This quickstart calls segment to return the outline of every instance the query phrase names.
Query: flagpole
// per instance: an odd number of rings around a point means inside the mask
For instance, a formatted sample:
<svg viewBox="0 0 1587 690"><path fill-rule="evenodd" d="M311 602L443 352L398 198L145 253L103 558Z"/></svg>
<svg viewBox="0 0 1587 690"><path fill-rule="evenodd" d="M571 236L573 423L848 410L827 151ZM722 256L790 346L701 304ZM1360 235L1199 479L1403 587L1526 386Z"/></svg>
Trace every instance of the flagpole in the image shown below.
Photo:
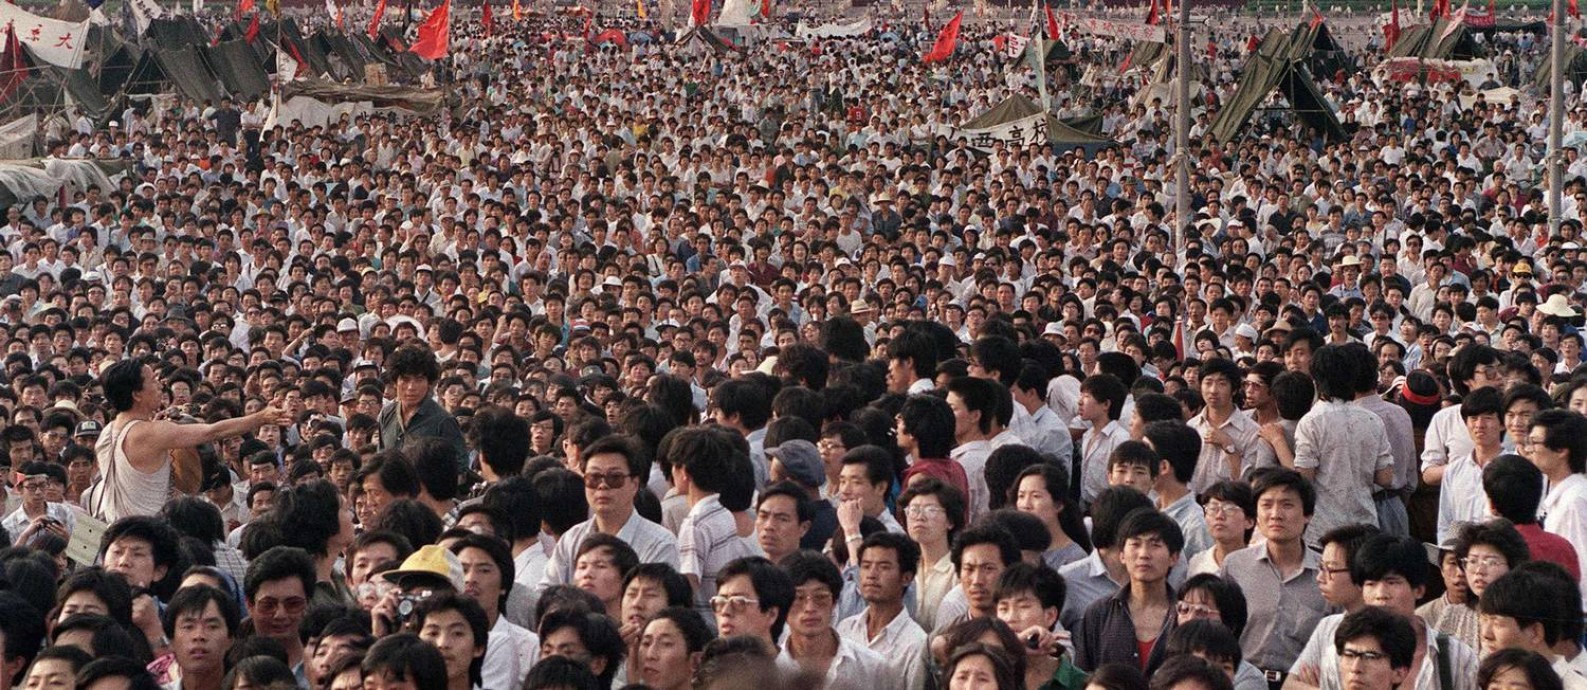
<svg viewBox="0 0 1587 690"><path fill-rule="evenodd" d="M1551 39L1549 123L1547 148L1548 174L1548 203L1550 236L1559 236L1562 208L1563 164L1562 145L1564 90L1564 75L1567 67L1565 55L1566 0L1553 0Z"/></svg>
<svg viewBox="0 0 1587 690"><path fill-rule="evenodd" d="M1189 132L1191 125L1191 84L1192 74L1190 36L1190 0L1181 0L1179 4L1178 30L1176 34L1178 71L1178 102L1176 114L1176 132L1175 159L1177 159L1175 200L1176 206L1172 237L1174 244L1170 251L1178 252L1182 247L1182 241L1190 216L1190 141Z"/></svg>

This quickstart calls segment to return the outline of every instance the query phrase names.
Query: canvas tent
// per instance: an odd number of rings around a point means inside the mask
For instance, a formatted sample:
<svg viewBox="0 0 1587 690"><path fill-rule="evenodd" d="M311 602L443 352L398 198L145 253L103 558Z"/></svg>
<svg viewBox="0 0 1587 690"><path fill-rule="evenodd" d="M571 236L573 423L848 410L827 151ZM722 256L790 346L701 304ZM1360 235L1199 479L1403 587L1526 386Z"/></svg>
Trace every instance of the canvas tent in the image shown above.
<svg viewBox="0 0 1587 690"><path fill-rule="evenodd" d="M89 185L96 185L103 189L114 189L119 179L130 170L130 164L120 161L70 160L57 159L0 160L0 207L9 206L41 196L53 197L65 186L68 194L86 190Z"/></svg>
<svg viewBox="0 0 1587 690"><path fill-rule="evenodd" d="M1344 132L1332 108L1312 79L1304 61L1311 53L1311 35L1307 32L1293 32L1286 34L1275 30L1266 37L1244 64L1237 90L1221 107L1209 130L1218 142L1229 142L1237 135L1254 112L1277 90L1289 104L1289 108L1304 123L1331 139L1343 138Z"/></svg>
<svg viewBox="0 0 1587 690"><path fill-rule="evenodd" d="M680 37L677 42L684 52L697 54L711 53L724 54L735 50L734 46L707 27L699 26L692 29Z"/></svg>
<svg viewBox="0 0 1587 690"><path fill-rule="evenodd" d="M1012 147L1022 147L1033 143L1049 145L1056 150L1067 150L1073 148L1085 148L1090 152L1113 143L1106 136L1083 131L1065 124L1049 112L1045 112L1034 102L1025 96L1016 94L948 133L952 139L967 138L971 146L983 150L989 150L998 141Z"/></svg>
<svg viewBox="0 0 1587 690"><path fill-rule="evenodd" d="M230 95L239 99L252 100L268 94L270 89L269 76L253 50L243 40L223 42L216 46L202 49L207 62Z"/></svg>
<svg viewBox="0 0 1587 690"><path fill-rule="evenodd" d="M1564 47L1564 63L1567 67L1565 74L1567 80L1578 84L1587 78L1587 51L1567 40ZM1533 76L1533 84L1542 91L1546 93L1551 82L1552 66L1550 56L1545 53L1542 58Z"/></svg>
<svg viewBox="0 0 1587 690"><path fill-rule="evenodd" d="M1408 57L1430 59L1463 60L1484 57L1485 53L1474 39L1471 30L1462 24L1453 22L1449 19L1439 19L1430 24L1416 26L1406 29L1388 52L1387 58Z"/></svg>

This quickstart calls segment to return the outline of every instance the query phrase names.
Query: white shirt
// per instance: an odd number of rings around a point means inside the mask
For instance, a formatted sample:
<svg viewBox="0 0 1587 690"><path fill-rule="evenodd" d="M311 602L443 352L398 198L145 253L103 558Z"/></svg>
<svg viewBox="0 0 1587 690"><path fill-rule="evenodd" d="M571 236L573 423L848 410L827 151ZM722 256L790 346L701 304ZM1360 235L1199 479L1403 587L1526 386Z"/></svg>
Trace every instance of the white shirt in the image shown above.
<svg viewBox="0 0 1587 690"><path fill-rule="evenodd" d="M1321 690L1342 690L1339 658L1334 641L1334 636L1345 614L1332 614L1319 621L1305 647L1291 669L1292 673L1307 664L1317 667ZM1449 688L1453 690L1477 690L1477 654L1464 643L1452 637L1447 637L1451 677ZM1414 681L1400 686L1409 690L1440 690L1441 686L1438 676L1438 647L1437 632L1430 627L1426 627L1426 647L1422 664Z"/></svg>
<svg viewBox="0 0 1587 690"><path fill-rule="evenodd" d="M1058 460L1063 465L1067 467L1072 457L1073 443L1067 425L1062 422L1054 411L1045 404L1038 406L1035 412L1028 412L1023 404L1015 403L1009 429L1029 446Z"/></svg>
<svg viewBox="0 0 1587 690"><path fill-rule="evenodd" d="M1461 524L1485 521L1489 517L1488 500L1482 482L1483 468L1477 465L1474 454L1468 453L1457 457L1448 463L1441 485L1437 524L1437 543L1444 543L1453 536Z"/></svg>
<svg viewBox="0 0 1587 690"><path fill-rule="evenodd" d="M1130 439L1128 431L1119 421L1111 421L1099 432L1094 428L1088 429L1082 437L1081 481L1082 485L1082 500L1088 504L1107 488L1108 460L1116 446L1125 441Z"/></svg>
<svg viewBox="0 0 1587 690"><path fill-rule="evenodd" d="M879 654L838 634L838 650L828 667L821 687L827 690L902 690L899 677L891 675L886 662ZM782 643L782 648L776 660L778 667L791 671L798 671L803 667L790 655L791 634Z"/></svg>
<svg viewBox="0 0 1587 690"><path fill-rule="evenodd" d="M892 677L901 679L900 690L923 690L926 678L925 659L927 636L925 632L907 613L907 609L903 609L873 638L869 638L866 622L868 607L858 614L840 621L836 627L838 634L845 639L865 647L881 656L884 660Z"/></svg>
<svg viewBox="0 0 1587 690"><path fill-rule="evenodd" d="M992 444L987 440L978 440L958 445L950 453L950 457L961 465L966 474L969 491L967 524L972 524L981 516L989 512L990 491L986 481L985 470L987 460L992 450Z"/></svg>
<svg viewBox="0 0 1587 690"><path fill-rule="evenodd" d="M1298 422L1295 433L1294 460L1296 468L1313 470L1316 474L1317 502L1312 521L1307 530L1308 544L1316 544L1324 534L1337 527L1352 524L1377 524L1377 511L1372 495L1376 487L1375 475L1378 470L1392 469L1394 461L1383 422L1377 415L1353 402L1326 400L1317 402Z"/></svg>
<svg viewBox="0 0 1587 690"><path fill-rule="evenodd" d="M1453 458L1470 453L1474 449L1474 444L1460 414L1460 405L1453 405L1443 408L1434 414L1425 433L1424 449L1421 455L1421 469L1424 471L1430 468L1446 464Z"/></svg>
<svg viewBox="0 0 1587 690"><path fill-rule="evenodd" d="M538 660L540 642L536 634L508 621L505 616L498 616L497 621L488 634L488 643L481 670L482 688L506 688L519 687L530 669Z"/></svg>
<svg viewBox="0 0 1587 690"><path fill-rule="evenodd" d="M664 563L676 569L679 563L678 544L677 538L663 527L640 516L637 511L633 511L615 536L629 545L637 554L641 563ZM539 589L558 584L566 584L572 581L577 552L587 537L596 532L594 517L574 526L562 535L544 566L544 575L539 581Z"/></svg>
<svg viewBox="0 0 1587 690"><path fill-rule="evenodd" d="M16 543L31 521L26 515L23 507L19 506L1 521L0 525L5 528L13 544L22 545ZM66 503L52 503L46 502L45 516L61 523L69 536L75 525L75 513Z"/></svg>
<svg viewBox="0 0 1587 690"><path fill-rule="evenodd" d="M1587 475L1574 473L1549 489L1538 509L1544 529L1569 541L1574 545L1587 543ZM1582 555L1587 548L1577 548L1579 566L1587 567L1587 559ZM1587 594L1586 586L1583 593Z"/></svg>

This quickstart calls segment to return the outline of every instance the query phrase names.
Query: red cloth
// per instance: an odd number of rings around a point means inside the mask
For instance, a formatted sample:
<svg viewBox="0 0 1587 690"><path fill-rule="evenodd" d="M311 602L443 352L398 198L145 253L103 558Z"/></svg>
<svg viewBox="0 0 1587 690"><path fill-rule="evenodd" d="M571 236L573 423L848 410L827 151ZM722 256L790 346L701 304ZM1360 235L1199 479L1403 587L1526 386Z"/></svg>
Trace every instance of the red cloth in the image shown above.
<svg viewBox="0 0 1587 690"><path fill-rule="evenodd" d="M1534 523L1525 525L1515 525L1516 529L1527 543L1532 559L1555 563L1565 568L1573 580L1580 581L1581 577L1577 552L1569 541L1558 535L1546 531L1539 525Z"/></svg>
<svg viewBox="0 0 1587 690"><path fill-rule="evenodd" d="M956 47L964 12L960 11L941 32L937 38L931 51L924 56L923 61L929 63L945 60L951 57Z"/></svg>
<svg viewBox="0 0 1587 690"><path fill-rule="evenodd" d="M369 23L367 31L368 36L373 39L378 35L381 22L387 6L387 0L379 0L373 15Z"/></svg>
<svg viewBox="0 0 1587 690"><path fill-rule="evenodd" d="M449 23L450 0L443 0L442 4L434 10L418 30L417 38L408 50L426 59L435 60L445 56L449 50Z"/></svg>
<svg viewBox="0 0 1587 690"><path fill-rule="evenodd" d="M939 458L937 459L918 459L904 472L902 480L903 484L906 488L910 485L912 478L916 476L926 476L938 479L943 482L958 489L967 501L969 494L967 475L962 465L950 459ZM956 520L957 524L964 524L965 516L957 516Z"/></svg>

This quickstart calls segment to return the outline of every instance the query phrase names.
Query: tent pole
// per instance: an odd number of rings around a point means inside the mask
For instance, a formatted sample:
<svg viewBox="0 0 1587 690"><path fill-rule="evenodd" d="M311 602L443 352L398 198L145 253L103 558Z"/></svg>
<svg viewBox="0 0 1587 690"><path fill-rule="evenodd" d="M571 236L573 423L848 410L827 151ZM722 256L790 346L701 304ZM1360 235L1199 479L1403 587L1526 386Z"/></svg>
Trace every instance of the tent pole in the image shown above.
<svg viewBox="0 0 1587 690"><path fill-rule="evenodd" d="M1192 74L1190 36L1190 0L1181 0L1179 4L1179 14L1176 40L1178 69L1175 153L1176 167L1175 221L1172 226L1173 252L1182 249L1182 240L1191 216L1190 201L1190 151L1189 132L1191 125L1191 84Z"/></svg>
<svg viewBox="0 0 1587 690"><path fill-rule="evenodd" d="M1559 236L1562 208L1563 165L1562 142L1564 103L1564 77L1566 68L1565 51L1566 5L1565 0L1553 0L1553 8L1551 32L1551 60L1548 143L1547 141L1549 227L1551 236Z"/></svg>

